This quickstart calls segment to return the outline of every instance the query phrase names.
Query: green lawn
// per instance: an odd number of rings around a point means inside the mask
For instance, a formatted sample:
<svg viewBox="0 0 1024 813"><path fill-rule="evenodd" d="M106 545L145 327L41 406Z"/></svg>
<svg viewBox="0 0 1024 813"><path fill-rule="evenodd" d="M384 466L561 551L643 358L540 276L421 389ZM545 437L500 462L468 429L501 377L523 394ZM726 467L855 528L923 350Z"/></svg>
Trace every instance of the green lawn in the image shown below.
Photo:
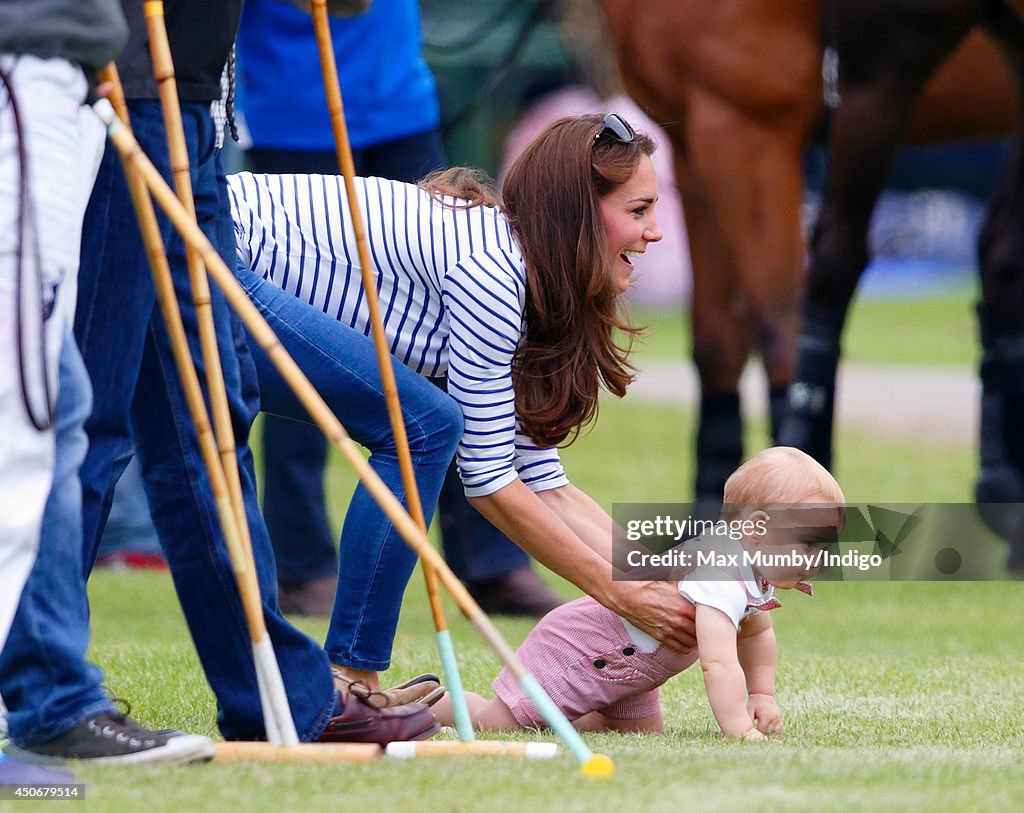
<svg viewBox="0 0 1024 813"><path fill-rule="evenodd" d="M845 357L850 361L883 364L946 365L972 365L976 362L978 342L973 307L976 295L972 288L966 287L961 291L936 296L906 299L856 301L848 319L843 341ZM647 334L636 346L639 354L661 359L688 358L690 345L688 316L677 310L638 309L633 310L634 322L650 327Z"/></svg>
<svg viewBox="0 0 1024 813"><path fill-rule="evenodd" d="M1024 788L1020 767L1024 739L1016 709L1024 690L1019 658L1024 642L1021 626L1005 623L1024 612L1024 589L1013 583L968 584L826 584L813 599L793 595L775 615L780 642L779 699L788 726L785 735L765 744L724 742L718 734L696 669L675 678L662 690L669 732L665 737L588 735L590 746L613 757L618 771L611 780L584 780L567 754L547 763L480 758L405 762L382 761L364 766L212 765L183 768L83 768L78 771L91 785L85 809L112 811L216 810L287 811L326 809L505 811L528 809L605 810L610 804L674 812L685 798L687 810L747 810L752 799L788 810L917 810L941 804L945 810L1016 810ZM152 725L176 725L214 734L212 705L177 614L166 577L102 574L93 581L95 657L105 665L113 688L136 699L136 715ZM403 676L436 667L426 607L414 578L395 655ZM453 624L466 687L485 693L498 664L496 657L460 622ZM518 642L529 625L505 620L499 624L508 639ZM311 634L322 634L323 624L305 624Z"/></svg>
<svg viewBox="0 0 1024 813"><path fill-rule="evenodd" d="M76 768L90 786L83 810L121 811L244 810L248 813L325 810L565 811L614 809L747 811L751 806L810 811L1017 810L1024 795L1024 735L1018 711L1024 692L1020 656L1024 649L1024 586L1020 582L910 583L827 582L812 600L795 594L775 616L780 642L778 693L788 727L784 736L765 743L724 742L718 734L697 670L677 676L662 691L668 731L665 737L587 735L592 749L612 755L618 770L610 781L583 780L567 753L550 763L480 758L343 765L209 765L186 768ZM168 576L99 572L90 583L94 633L92 656L104 669L112 691L131 700L135 717L154 727L172 726L217 736L214 703L198 665ZM614 502L681 502L691 489L694 415L679 408L627 402L604 402L597 427L563 454L571 478L608 508ZM837 441L838 475L850 502L957 502L970 500L974 450L950 445L901 443L862 432L840 431ZM870 363L973 365L976 353L969 293L922 300L860 303L852 315L845 342L849 358ZM390 681L438 668L430 617L418 573L409 586ZM487 693L498 659L447 603L466 688ZM651 328L640 356L684 359L684 316L654 311L635 314ZM332 520L339 525L354 479L335 458L328 475ZM507 640L516 645L531 627L525 620L497 619ZM749 451L768 442L763 424L748 426ZM311 636L323 638L324 622L297 621ZM575 588L547 574L566 595L577 595Z"/></svg>
<svg viewBox="0 0 1024 813"><path fill-rule="evenodd" d="M588 735L590 746L616 760L616 776L604 781L582 779L567 753L550 763L478 758L328 766L215 764L185 768L78 768L91 789L82 810L123 811L244 810L248 813L325 810L572 811L617 809L746 811L753 805L812 811L904 811L940 807L952 811L1017 810L1024 793L1024 733L1018 716L1024 681L1019 659L1024 648L1024 587L1020 582L952 583L828 583L820 584L815 598L789 595L775 617L780 641L779 698L788 725L785 735L767 743L724 742L718 733L696 669L676 677L662 691L669 733L663 737ZM92 581L94 659L104 667L111 690L132 700L135 717L154 727L175 726L216 736L214 704L196 661L167 576L99 572ZM606 403L597 428L564 454L571 477L608 507L614 501L682 501L689 490L692 415L676 409L629 403ZM841 436L842 480L851 501L965 500L972 462L970 449L910 446L864 436ZM438 668L429 614L418 574L410 583L389 681ZM499 661L447 602L466 688L486 693ZM529 622L498 618L499 628L514 645L527 633ZM304 621L302 627L319 639L324 623ZM332 495L349 478L332 469ZM754 426L750 442L763 443L763 428Z"/></svg>

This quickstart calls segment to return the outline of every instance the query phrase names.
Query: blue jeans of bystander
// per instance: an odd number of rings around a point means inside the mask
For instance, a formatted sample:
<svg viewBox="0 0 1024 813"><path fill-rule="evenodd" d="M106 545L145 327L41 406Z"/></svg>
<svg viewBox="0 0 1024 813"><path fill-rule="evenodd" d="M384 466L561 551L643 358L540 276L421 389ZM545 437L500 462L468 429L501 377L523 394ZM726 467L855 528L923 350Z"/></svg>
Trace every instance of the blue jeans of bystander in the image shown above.
<svg viewBox="0 0 1024 813"><path fill-rule="evenodd" d="M260 739L264 731L249 636L183 390L172 360L166 329L155 307L155 293L123 173L115 151L108 144L86 216L75 333L95 390L95 407L86 425L90 448L81 469L83 497L83 535L65 533L57 541L64 554L81 557L83 575L91 568L115 480L123 467L133 434L154 519L203 668L219 703L218 723L225 738ZM300 739L318 738L335 707L333 686L324 649L285 621L277 609L274 563L266 530L259 512L247 436L258 402L255 373L239 323L229 315L223 296L214 290L212 305L224 370L266 624L280 663L286 690ZM28 744L60 734L89 715L86 708L60 711L73 704L56 697L46 669L61 656L53 649L63 636L50 624L19 624L17 618L8 645L25 656L0 676L0 692L19 701L11 705L11 734L16 743ZM233 262L234 246L230 212L208 104L184 103L182 107L198 221L225 259ZM135 136L165 177L171 177L159 102L137 101L129 104ZM193 356L199 358L196 322L182 243L164 218L161 226ZM70 676L59 684L57 694L73 698L80 689ZM56 550L37 561L36 571L51 567L59 558ZM31 607L19 616L34 617Z"/></svg>

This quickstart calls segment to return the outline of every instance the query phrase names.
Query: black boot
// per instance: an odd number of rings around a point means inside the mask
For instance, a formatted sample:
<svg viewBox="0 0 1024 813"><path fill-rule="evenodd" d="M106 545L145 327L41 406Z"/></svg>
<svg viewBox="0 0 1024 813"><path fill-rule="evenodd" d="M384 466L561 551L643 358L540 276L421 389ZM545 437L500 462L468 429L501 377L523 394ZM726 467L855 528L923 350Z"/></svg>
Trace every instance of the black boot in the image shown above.
<svg viewBox="0 0 1024 813"><path fill-rule="evenodd" d="M798 358L796 371L788 392L786 413L776 437L777 444L796 447L809 454L827 468L831 468L833 457L832 436L837 367L840 355L840 340L846 313L831 313L804 302L801 332L798 341Z"/></svg>
<svg viewBox="0 0 1024 813"><path fill-rule="evenodd" d="M982 344L981 377L982 388L980 418L979 445L980 470L975 490L980 515L992 529L1010 545L1009 569L1024 572L1024 331L996 326L979 313Z"/></svg>
<svg viewBox="0 0 1024 813"><path fill-rule="evenodd" d="M743 452L742 431L742 419L740 411L740 396L736 393L701 393L699 425L697 435L697 468L695 488L695 502L721 504L725 481L740 464Z"/></svg>
<svg viewBox="0 0 1024 813"><path fill-rule="evenodd" d="M769 386L768 400L771 438L774 444L780 445L778 440L784 420L788 412L788 387L781 386L773 387Z"/></svg>

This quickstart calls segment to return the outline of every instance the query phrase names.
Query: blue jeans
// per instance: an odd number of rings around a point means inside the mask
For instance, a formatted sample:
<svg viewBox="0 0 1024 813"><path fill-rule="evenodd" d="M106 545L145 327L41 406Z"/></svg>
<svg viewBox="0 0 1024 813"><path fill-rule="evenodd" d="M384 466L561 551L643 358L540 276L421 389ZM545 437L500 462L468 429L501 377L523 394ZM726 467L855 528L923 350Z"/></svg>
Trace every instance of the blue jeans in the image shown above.
<svg viewBox="0 0 1024 813"><path fill-rule="evenodd" d="M264 475L263 508L277 560L279 581L285 586L331 575L338 566L325 506L323 475L327 452L326 440L317 428L267 415L263 424ZM441 524L443 549L448 564L460 579L468 583L495 579L529 566L529 556L467 502L453 462L445 478L437 508ZM431 130L352 151L357 173L414 183L429 172L444 166L447 161L439 130ZM253 172L337 174L339 168L335 151L272 150L255 148L248 151L248 162ZM444 379L437 383L444 389Z"/></svg>
<svg viewBox="0 0 1024 813"><path fill-rule="evenodd" d="M397 452L387 413L373 342L367 337L265 281L247 269L237 269L238 279L277 335L355 441L370 450L369 463L394 494L405 500ZM417 559L379 508L362 483L356 489L347 512L340 543L339 590L324 646L332 663L377 672L388 668L404 590ZM443 480L463 430L462 412L452 399L401 363L394 362L394 372L417 483L429 523ZM258 372L263 411L286 418L309 421L307 414L262 350L249 340Z"/></svg>
<svg viewBox="0 0 1024 813"><path fill-rule="evenodd" d="M134 437L153 517L201 663L217 699L219 728L227 739L258 739L265 736L249 636L193 425L170 351L166 328L156 309L154 288L121 166L114 149L108 144L86 215L75 333L95 390L95 406L86 426L90 448L81 469L83 500L82 536L67 534L61 541L83 564L83 575L90 571L115 482L124 465ZM223 296L213 287L212 304L235 436L245 508L249 523L266 625L276 652L300 739L318 738L335 706L333 686L324 649L285 621L278 610L273 555L257 503L248 431L258 405L255 372L239 323L229 315ZM207 104L186 103L182 107L198 221L223 258L234 261L234 239L227 194ZM36 732L12 730L15 740L27 742L44 730L56 734L89 715L81 708L72 716L56 717L49 711L48 696L54 690L44 668L56 629L44 624L30 630L21 625L11 633L26 656L0 683L0 694L22 698L18 710L40 709ZM165 177L170 176L160 103L138 100L129 106L135 136ZM183 246L166 220L160 217L170 265L193 358L201 359ZM62 683L58 691L73 693L76 687ZM37 568L52 567L40 556ZM206 388L202 362L197 371Z"/></svg>
<svg viewBox="0 0 1024 813"><path fill-rule="evenodd" d="M161 551L159 540L152 522L151 515L137 458L133 456L116 484L111 507L98 550L100 556L127 552L160 555Z"/></svg>
<svg viewBox="0 0 1024 813"><path fill-rule="evenodd" d="M90 381L70 330L62 346L59 367L54 481L44 510L39 553L23 592L8 641L0 657L0 690L9 709L7 719L11 739L21 746L47 741L89 717L113 707L100 686L103 676L98 668L84 660L89 641L89 611L81 562L82 493L78 474L88 446L84 425L91 406Z"/></svg>

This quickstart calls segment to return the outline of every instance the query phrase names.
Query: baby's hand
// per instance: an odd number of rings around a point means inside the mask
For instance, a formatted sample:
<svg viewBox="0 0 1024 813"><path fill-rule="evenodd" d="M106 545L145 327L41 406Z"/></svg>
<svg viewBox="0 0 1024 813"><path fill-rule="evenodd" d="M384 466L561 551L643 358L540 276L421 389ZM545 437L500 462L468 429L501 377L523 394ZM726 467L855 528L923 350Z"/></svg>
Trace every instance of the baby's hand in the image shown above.
<svg viewBox="0 0 1024 813"><path fill-rule="evenodd" d="M757 731L762 734L781 734L784 729L781 713L773 696L764 694L750 694L747 703L747 709L754 721Z"/></svg>

